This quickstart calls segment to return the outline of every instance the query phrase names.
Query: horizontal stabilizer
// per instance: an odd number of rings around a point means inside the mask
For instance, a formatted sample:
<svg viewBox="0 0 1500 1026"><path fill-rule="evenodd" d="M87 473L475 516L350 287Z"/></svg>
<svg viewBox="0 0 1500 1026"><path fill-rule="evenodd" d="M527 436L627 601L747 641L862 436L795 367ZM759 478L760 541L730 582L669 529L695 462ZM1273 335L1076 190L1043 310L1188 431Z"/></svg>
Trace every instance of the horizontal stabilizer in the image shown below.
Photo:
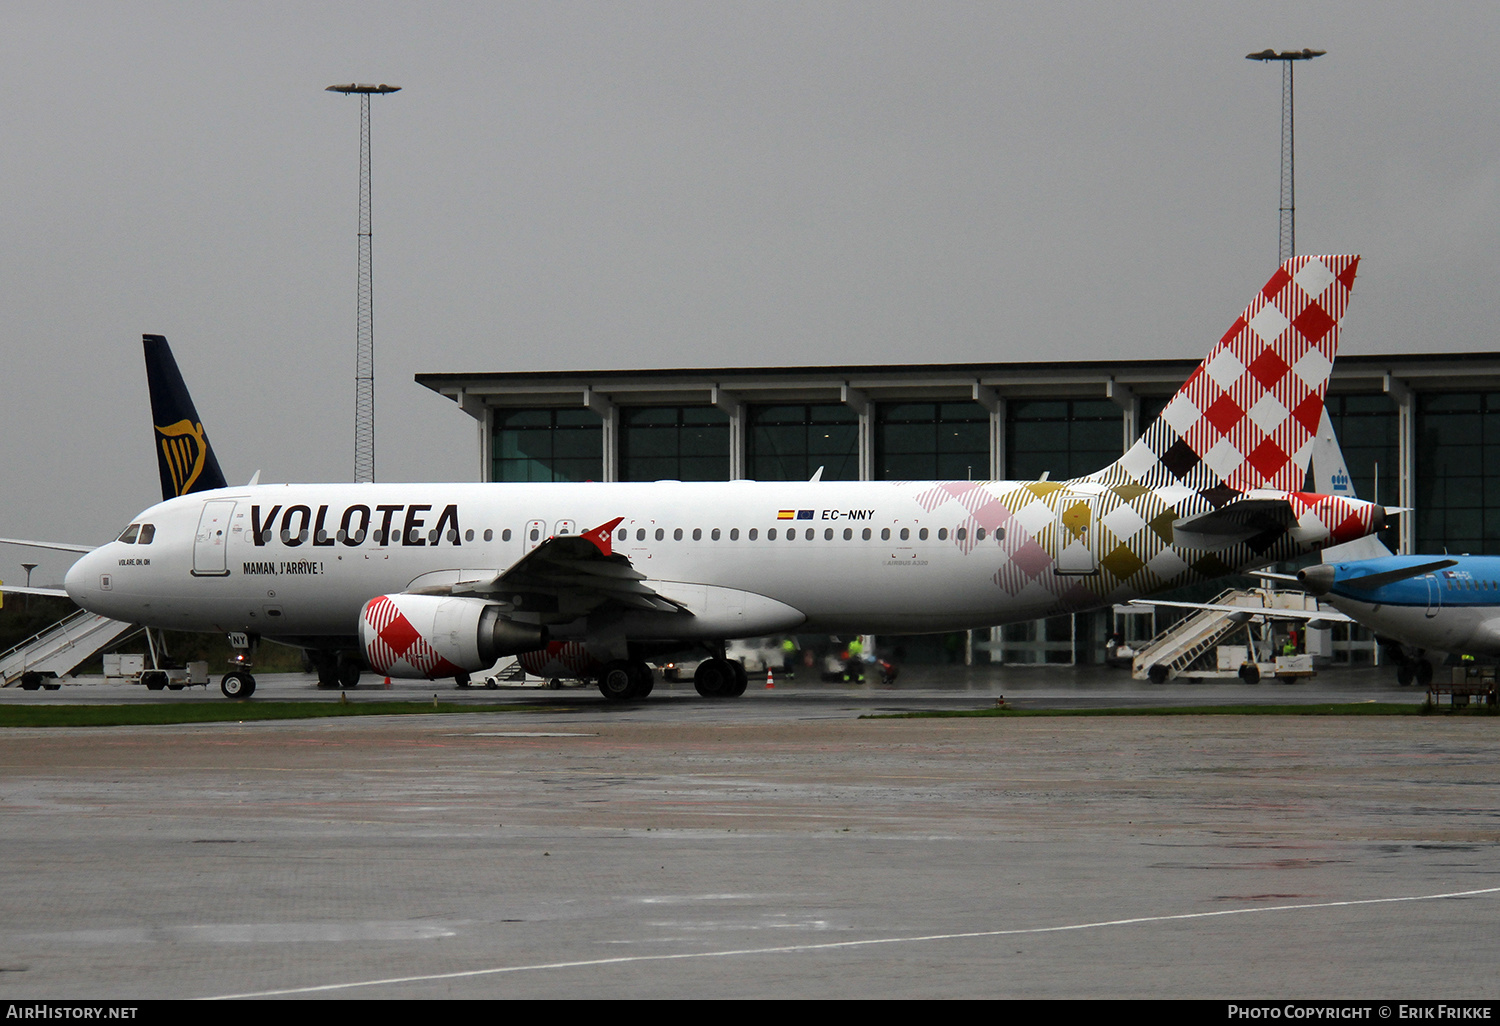
<svg viewBox="0 0 1500 1026"><path fill-rule="evenodd" d="M1421 576L1457 565L1457 559L1445 559L1423 564L1359 577L1349 578L1336 581L1339 585L1356 590L1371 591L1399 581Z"/></svg>
<svg viewBox="0 0 1500 1026"><path fill-rule="evenodd" d="M1331 623L1344 623L1355 622L1351 617L1333 610L1303 610L1248 606L1137 599L1131 601L1131 605L1151 607L1155 606L1224 612L1241 623L1254 617L1303 621L1310 626L1321 627Z"/></svg>
<svg viewBox="0 0 1500 1026"><path fill-rule="evenodd" d="M1267 532L1281 532L1297 525L1297 516L1290 503L1284 498L1243 499L1206 513L1176 521L1173 525L1173 543L1189 548L1213 550L1235 545Z"/></svg>

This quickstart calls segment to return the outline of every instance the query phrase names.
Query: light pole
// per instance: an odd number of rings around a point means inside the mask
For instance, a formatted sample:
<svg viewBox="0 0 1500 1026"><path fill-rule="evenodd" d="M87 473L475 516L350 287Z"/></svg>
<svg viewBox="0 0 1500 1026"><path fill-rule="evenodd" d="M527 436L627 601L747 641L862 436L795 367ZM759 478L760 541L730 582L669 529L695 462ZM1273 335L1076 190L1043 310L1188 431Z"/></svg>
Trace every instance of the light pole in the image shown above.
<svg viewBox="0 0 1500 1026"><path fill-rule="evenodd" d="M1282 61L1283 73L1281 181L1279 227L1279 261L1284 262L1295 254L1294 125L1293 62L1312 59L1324 55L1327 51L1307 49L1277 52L1269 48L1263 51L1246 55L1246 59L1265 62Z"/></svg>
<svg viewBox="0 0 1500 1026"><path fill-rule="evenodd" d="M398 92L401 87L350 83L330 86L325 91L360 95L360 160L357 301L357 345L355 383L355 482L373 482L375 473L374 410L374 377L371 242L372 236L370 186L370 95Z"/></svg>

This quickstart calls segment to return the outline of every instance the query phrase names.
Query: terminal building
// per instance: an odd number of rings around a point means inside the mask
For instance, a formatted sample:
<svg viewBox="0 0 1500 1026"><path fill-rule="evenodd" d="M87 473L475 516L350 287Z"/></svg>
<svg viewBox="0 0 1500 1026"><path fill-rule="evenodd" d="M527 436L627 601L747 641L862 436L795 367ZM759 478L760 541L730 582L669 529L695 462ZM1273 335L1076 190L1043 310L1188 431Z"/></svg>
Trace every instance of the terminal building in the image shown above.
<svg viewBox="0 0 1500 1026"><path fill-rule="evenodd" d="M1065 479L1093 472L1118 458L1151 423L1195 367L1197 360L1124 361L418 374L417 382L453 400L478 423L479 480L499 482L806 480L822 468L822 480ZM1340 356L1332 372L1327 405L1359 497L1408 510L1382 540L1401 553L1500 553L1500 353L1449 353L1412 356ZM912 661L1098 662L1114 625L1109 611L1012 625L986 632L881 641ZM1354 636L1336 639L1336 660L1370 660L1374 647L1357 627Z"/></svg>

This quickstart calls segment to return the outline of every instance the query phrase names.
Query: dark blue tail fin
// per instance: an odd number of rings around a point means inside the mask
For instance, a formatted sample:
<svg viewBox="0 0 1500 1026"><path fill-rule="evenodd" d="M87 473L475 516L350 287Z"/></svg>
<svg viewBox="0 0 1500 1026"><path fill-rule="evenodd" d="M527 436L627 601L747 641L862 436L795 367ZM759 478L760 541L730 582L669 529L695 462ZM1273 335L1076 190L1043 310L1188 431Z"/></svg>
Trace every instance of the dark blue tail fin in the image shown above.
<svg viewBox="0 0 1500 1026"><path fill-rule="evenodd" d="M163 500L191 493L227 487L227 482L220 468L165 337L146 333L143 340Z"/></svg>

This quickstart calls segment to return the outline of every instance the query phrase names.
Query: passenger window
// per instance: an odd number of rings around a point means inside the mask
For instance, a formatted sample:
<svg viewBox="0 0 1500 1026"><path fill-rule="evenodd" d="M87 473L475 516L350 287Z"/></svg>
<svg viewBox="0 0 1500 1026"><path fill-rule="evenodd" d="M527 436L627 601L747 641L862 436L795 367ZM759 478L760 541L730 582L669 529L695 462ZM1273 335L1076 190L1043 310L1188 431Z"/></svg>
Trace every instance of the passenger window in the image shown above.
<svg viewBox="0 0 1500 1026"><path fill-rule="evenodd" d="M153 524L142 524L137 544L149 544L153 541L155 529Z"/></svg>
<svg viewBox="0 0 1500 1026"><path fill-rule="evenodd" d="M665 531L661 528L657 528L654 535L656 541L662 541L665 537Z"/></svg>
<svg viewBox="0 0 1500 1026"><path fill-rule="evenodd" d="M618 531L617 540L622 541L626 541L628 537L628 529L623 528Z"/></svg>
<svg viewBox="0 0 1500 1026"><path fill-rule="evenodd" d="M919 539L924 541L928 539L929 533L928 528L922 528L919 532Z"/></svg>
<svg viewBox="0 0 1500 1026"><path fill-rule="evenodd" d="M805 539L809 541L813 540L815 536L815 530L811 528L808 528L805 533Z"/></svg>
<svg viewBox="0 0 1500 1026"><path fill-rule="evenodd" d="M904 541L909 540L910 535L910 531L906 528L902 528L900 532L900 540Z"/></svg>
<svg viewBox="0 0 1500 1026"><path fill-rule="evenodd" d="M776 540L777 536L777 529L773 528L767 530L767 539L772 541Z"/></svg>
<svg viewBox="0 0 1500 1026"><path fill-rule="evenodd" d="M721 534L720 529L714 528L711 533L711 540L717 541L721 539Z"/></svg>
<svg viewBox="0 0 1500 1026"><path fill-rule="evenodd" d="M140 524L131 524L122 533L117 540L126 544L135 544L140 528Z"/></svg>
<svg viewBox="0 0 1500 1026"><path fill-rule="evenodd" d="M967 537L967 532L966 528L959 528L956 532L956 539L959 541L964 541Z"/></svg>
<svg viewBox="0 0 1500 1026"><path fill-rule="evenodd" d="M646 533L645 529L637 529L636 537L637 541L644 541L646 537Z"/></svg>
<svg viewBox="0 0 1500 1026"><path fill-rule="evenodd" d="M870 540L872 536L872 532L870 528L864 528L862 531L862 540L866 541Z"/></svg>
<svg viewBox="0 0 1500 1026"><path fill-rule="evenodd" d="M737 541L739 538L739 531L736 527L736 529L731 529L730 532L729 539L732 541Z"/></svg>
<svg viewBox="0 0 1500 1026"><path fill-rule="evenodd" d="M748 537L748 541L753 541L757 540L758 534L758 529L753 528L749 530Z"/></svg>
<svg viewBox="0 0 1500 1026"><path fill-rule="evenodd" d="M473 542L475 535L473 529L468 529L465 533L465 542ZM344 531L339 531L340 540L343 540Z"/></svg>
<svg viewBox="0 0 1500 1026"><path fill-rule="evenodd" d="M510 542L512 538L512 532L509 528L502 531L502 542Z"/></svg>
<svg viewBox="0 0 1500 1026"><path fill-rule="evenodd" d="M881 540L889 540L891 535L890 528L884 528L881 532Z"/></svg>
<svg viewBox="0 0 1500 1026"><path fill-rule="evenodd" d="M948 535L948 531L945 527L938 530L938 538L941 542L947 540Z"/></svg>
<svg viewBox="0 0 1500 1026"><path fill-rule="evenodd" d="M674 530L674 534L673 536L675 541L681 541L683 538L683 530L680 528Z"/></svg>
<svg viewBox="0 0 1500 1026"><path fill-rule="evenodd" d="M843 534L844 540L852 540L853 536L853 530L849 528L845 528Z"/></svg>
<svg viewBox="0 0 1500 1026"><path fill-rule="evenodd" d="M976 534L976 540L981 542L985 540L986 533L983 527L977 529Z"/></svg>
<svg viewBox="0 0 1500 1026"><path fill-rule="evenodd" d="M701 529L693 529L692 537L694 541L702 541L702 533Z"/></svg>

